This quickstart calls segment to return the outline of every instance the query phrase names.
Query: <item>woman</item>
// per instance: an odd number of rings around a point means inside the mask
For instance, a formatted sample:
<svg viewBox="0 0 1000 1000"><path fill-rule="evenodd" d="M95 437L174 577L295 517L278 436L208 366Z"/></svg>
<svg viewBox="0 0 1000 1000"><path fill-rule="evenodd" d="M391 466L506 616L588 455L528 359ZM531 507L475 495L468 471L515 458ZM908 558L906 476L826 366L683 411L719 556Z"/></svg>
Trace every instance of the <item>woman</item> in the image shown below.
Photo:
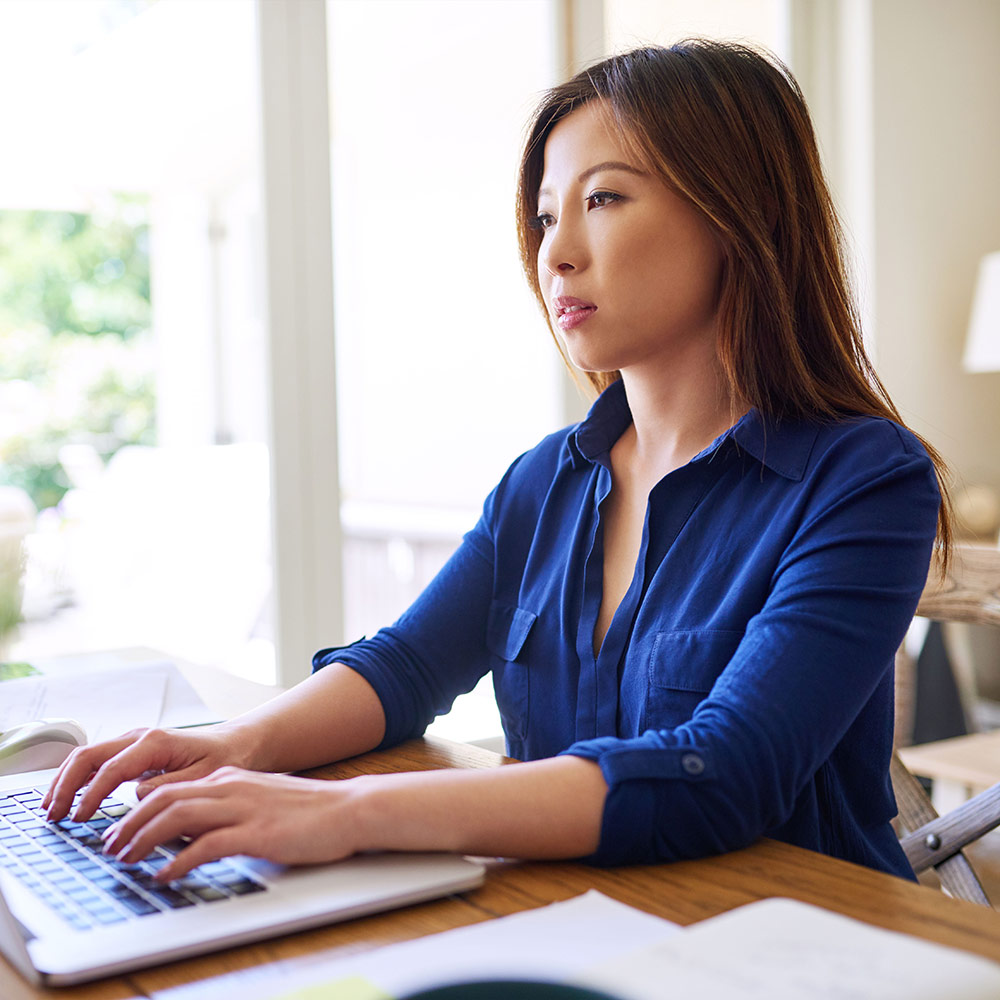
<svg viewBox="0 0 1000 1000"><path fill-rule="evenodd" d="M615 56L548 93L536 114L521 164L518 221L525 269L567 358L602 392L584 423L551 436L517 460L486 502L481 521L411 610L371 640L317 654L313 677L261 709L207 731L136 733L73 753L45 799L53 820L67 814L74 791L89 781L76 813L85 818L117 783L148 773L140 806L108 832L106 849L129 862L182 832L193 840L159 876L168 880L209 859L245 852L289 863L331 860L365 849L443 850L524 857L587 857L602 863L667 860L739 848L764 834L912 878L888 822L895 811L887 774L892 736L892 657L918 601L937 532L947 552L948 520L928 450L903 426L867 361L846 287L838 230L802 97L784 67L743 46L698 41ZM320 782L266 773L298 770L410 737L491 669L511 754L526 762L493 771L445 771Z"/></svg>

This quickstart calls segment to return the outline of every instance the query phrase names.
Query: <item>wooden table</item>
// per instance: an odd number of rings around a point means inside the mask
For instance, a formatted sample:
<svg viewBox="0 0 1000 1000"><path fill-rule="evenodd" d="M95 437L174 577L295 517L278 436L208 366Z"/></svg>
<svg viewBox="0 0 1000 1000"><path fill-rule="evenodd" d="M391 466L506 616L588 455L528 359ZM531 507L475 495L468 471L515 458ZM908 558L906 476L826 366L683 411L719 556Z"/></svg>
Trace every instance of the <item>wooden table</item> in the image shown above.
<svg viewBox="0 0 1000 1000"><path fill-rule="evenodd" d="M1000 913L947 898L941 893L883 874L774 841L762 841L744 850L704 860L603 870L574 863L492 863L483 887L465 894L147 970L83 986L56 990L36 990L0 960L0 996L5 1000L37 1000L42 996L67 1000L122 1000L247 967L325 949L347 954L567 899L594 887L609 896L681 924L689 924L747 902L771 896L784 896L817 904L876 925L913 934L1000 960ZM341 778L367 773L452 767L494 767L504 760L487 750L427 737L388 751L373 753L312 772L316 777Z"/></svg>
<svg viewBox="0 0 1000 1000"><path fill-rule="evenodd" d="M932 799L940 814L948 812L976 794L1000 782L1000 730L967 735L899 749L899 755L910 771L919 776L933 779Z"/></svg>

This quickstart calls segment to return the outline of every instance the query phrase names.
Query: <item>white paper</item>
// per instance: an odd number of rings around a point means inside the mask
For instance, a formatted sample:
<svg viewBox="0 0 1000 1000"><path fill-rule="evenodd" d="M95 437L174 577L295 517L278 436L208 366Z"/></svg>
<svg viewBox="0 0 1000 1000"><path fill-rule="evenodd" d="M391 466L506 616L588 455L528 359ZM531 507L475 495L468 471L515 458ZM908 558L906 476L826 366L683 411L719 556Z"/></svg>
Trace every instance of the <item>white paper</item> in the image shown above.
<svg viewBox="0 0 1000 1000"><path fill-rule="evenodd" d="M168 674L162 670L131 672L114 670L101 673L83 673L56 677L43 675L0 682L0 730L40 718L70 718L84 726L89 743L115 737L133 728L158 725L163 709Z"/></svg>
<svg viewBox="0 0 1000 1000"><path fill-rule="evenodd" d="M983 958L903 934L878 928L808 904L786 899L770 899L749 904L692 926L674 939L618 957L592 969L575 981L612 992L628 1000L662 1000L664 996L695 997L699 1000L937 1000L996 1000L1000 995L1000 966Z"/></svg>
<svg viewBox="0 0 1000 1000"><path fill-rule="evenodd" d="M81 654L38 661L35 665L47 679L57 679L118 672L140 675L165 675L166 683L162 696L160 714L153 722L132 722L114 736L138 726L173 727L199 725L219 720L218 715L208 708L186 678L172 661L161 657L139 659L125 651L112 651L103 653Z"/></svg>
<svg viewBox="0 0 1000 1000"><path fill-rule="evenodd" d="M275 1000L323 986L328 988L331 999L338 996L337 983L351 982L342 992L355 996L365 995L357 980L374 987L379 993L396 997L434 985L480 978L536 978L562 981L578 975L589 963L607 961L639 947L650 947L678 933L679 926L608 898L593 890L571 900L369 951L342 959L324 954L273 963L152 994L156 1000L217 1000L221 996L239 995L240 1000Z"/></svg>

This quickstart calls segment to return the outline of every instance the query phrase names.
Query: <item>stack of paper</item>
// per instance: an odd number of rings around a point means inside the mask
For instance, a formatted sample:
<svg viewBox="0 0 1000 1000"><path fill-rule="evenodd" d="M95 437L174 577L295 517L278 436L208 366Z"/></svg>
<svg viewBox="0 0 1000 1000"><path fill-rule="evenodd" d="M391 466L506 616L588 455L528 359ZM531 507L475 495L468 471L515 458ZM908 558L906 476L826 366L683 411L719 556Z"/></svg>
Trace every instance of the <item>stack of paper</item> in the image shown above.
<svg viewBox="0 0 1000 1000"><path fill-rule="evenodd" d="M133 729L143 727L195 725L215 719L173 662L162 660L133 664L95 655L84 662L80 656L40 663L40 674L4 681L0 690L0 731L27 721L44 718L72 718L83 726L91 743L111 738Z"/></svg>
<svg viewBox="0 0 1000 1000"><path fill-rule="evenodd" d="M983 958L900 933L887 931L799 901L775 898L752 903L691 926L674 939L586 969L581 979L591 985L613 991L625 1000L662 1000L663 996L696 997L700 1000L891 1000L997 1000L1000 996L1000 966Z"/></svg>
<svg viewBox="0 0 1000 1000"><path fill-rule="evenodd" d="M568 980L578 974L586 961L611 962L636 947L651 947L680 932L677 925L625 905L593 891L572 900L382 948L346 958L334 958L324 954L275 963L156 993L156 1000L217 1000L221 996L239 996L240 1000L388 1000L438 984L486 978Z"/></svg>
<svg viewBox="0 0 1000 1000"><path fill-rule="evenodd" d="M1000 995L1000 965L972 955L872 926L787 898L758 901L684 929L592 891L576 899L344 958L323 955L275 963L157 993L156 1000L210 1000L237 993L242 1000L391 1000L430 986L487 979L529 979L573 983L604 991L620 1000L663 1000L670 997L724 1000L996 1000Z"/></svg>

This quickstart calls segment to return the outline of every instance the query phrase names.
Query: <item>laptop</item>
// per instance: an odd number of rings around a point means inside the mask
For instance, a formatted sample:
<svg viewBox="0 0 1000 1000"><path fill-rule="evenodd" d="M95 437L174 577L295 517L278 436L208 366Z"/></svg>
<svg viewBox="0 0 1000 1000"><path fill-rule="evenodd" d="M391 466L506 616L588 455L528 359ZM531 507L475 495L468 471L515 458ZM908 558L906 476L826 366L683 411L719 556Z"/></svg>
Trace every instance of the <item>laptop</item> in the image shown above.
<svg viewBox="0 0 1000 1000"><path fill-rule="evenodd" d="M289 867L241 856L201 866L185 878L163 886L152 877L182 844L161 846L136 865L124 865L100 854L100 832L135 803L127 788L112 794L88 823L47 823L39 803L55 771L49 770L0 777L0 952L32 983L50 986L67 985L389 909L475 888L483 882L485 867L466 858L443 854L370 854L326 865Z"/></svg>

